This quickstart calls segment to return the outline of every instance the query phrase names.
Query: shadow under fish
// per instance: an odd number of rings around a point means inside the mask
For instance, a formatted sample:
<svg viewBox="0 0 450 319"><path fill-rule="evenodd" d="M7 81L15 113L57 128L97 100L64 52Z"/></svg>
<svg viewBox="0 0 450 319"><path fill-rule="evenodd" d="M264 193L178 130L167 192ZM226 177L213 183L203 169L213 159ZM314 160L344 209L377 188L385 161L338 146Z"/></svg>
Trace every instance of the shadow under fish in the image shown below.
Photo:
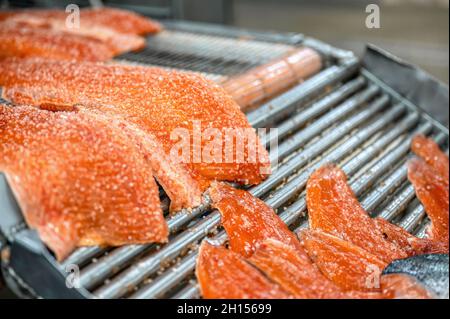
<svg viewBox="0 0 450 319"><path fill-rule="evenodd" d="M443 299L449 299L449 255L445 254L435 254L433 255L420 255L405 259L393 261L384 271L383 274L406 274L415 278L428 289L436 295L436 297Z"/></svg>

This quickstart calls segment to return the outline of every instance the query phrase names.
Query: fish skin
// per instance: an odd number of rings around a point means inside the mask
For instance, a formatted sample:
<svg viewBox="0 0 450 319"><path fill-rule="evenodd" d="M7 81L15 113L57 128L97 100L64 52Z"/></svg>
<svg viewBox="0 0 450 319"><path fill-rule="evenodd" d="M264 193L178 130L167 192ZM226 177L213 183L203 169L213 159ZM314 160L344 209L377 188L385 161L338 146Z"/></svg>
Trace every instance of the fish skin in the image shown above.
<svg viewBox="0 0 450 319"><path fill-rule="evenodd" d="M438 297L444 299L449 299L449 258L448 254L426 254L424 255L416 256L401 260L396 260L386 267L383 273L386 274L405 274L413 277L426 287L427 289L431 291Z"/></svg>
<svg viewBox="0 0 450 319"><path fill-rule="evenodd" d="M408 179L414 186L418 198L423 205L428 216L432 222L428 231L429 238L443 244L448 254L449 244L449 193L448 180L440 175L440 173L431 166L427 164L424 160L417 158L413 158L408 163Z"/></svg>
<svg viewBox="0 0 450 319"><path fill-rule="evenodd" d="M238 254L221 246L215 246L204 240L200 247L196 265L196 276L198 280L202 297L208 299L284 299L293 297L276 284L267 279L261 272L248 263Z"/></svg>
<svg viewBox="0 0 450 319"><path fill-rule="evenodd" d="M101 112L113 116L119 116L136 126L144 132L153 135L162 146L159 152L167 159L171 158L173 149L180 143L171 136L176 131L182 130L193 137L195 122L202 124L202 132L215 129L225 136L228 129L239 129L250 134L259 153L255 161L251 160L247 147L236 153L243 156L244 161L240 162L234 159L229 162L218 163L194 160L194 150L197 146L190 141L187 163L174 160L170 166L177 172L162 173L155 169L155 176L164 188L171 200L171 212L201 205L203 193L214 180L228 181L251 185L258 184L267 177L270 172L269 156L238 106L222 88L200 76L184 72L164 70L160 68L117 65L107 65L99 63L78 63L32 59L23 60L9 59L0 62L0 85L3 85L3 95L5 99L22 104L42 105L46 108L61 105L66 109L75 106L81 109ZM199 151L202 155L208 145L208 141L203 140ZM182 179L191 181L176 188L171 188L172 185L180 185ZM222 139L221 150L226 149L226 139ZM245 139L242 132L239 138Z"/></svg>
<svg viewBox="0 0 450 319"><path fill-rule="evenodd" d="M209 194L212 200L212 206L221 212L221 222L228 235L230 247L233 251L244 257L250 257L258 247L261 242L269 238L277 240L294 248L302 250L301 244L295 234L291 232L285 223L274 212L272 208L246 191L236 189L223 183L213 183L209 190ZM309 259L305 254L304 258Z"/></svg>
<svg viewBox="0 0 450 319"><path fill-rule="evenodd" d="M96 245L120 246L126 244L142 244L154 242L166 242L168 237L168 228L161 211L158 188L153 178L152 171L140 150L119 127L118 120L98 114L79 112L55 112L45 111L29 106L0 106L0 170L4 172L21 208L28 225L37 230L42 240L55 253L58 260L63 260L75 247Z"/></svg>
<svg viewBox="0 0 450 319"><path fill-rule="evenodd" d="M393 260L407 257L406 252L394 243L386 240L383 234L375 225L373 220L363 208L354 194L347 182L347 178L345 174L341 169L334 165L329 164L321 167L312 174L309 179L307 184L306 195L310 228L314 230L319 230L350 242L357 246L362 247L388 264Z"/></svg>

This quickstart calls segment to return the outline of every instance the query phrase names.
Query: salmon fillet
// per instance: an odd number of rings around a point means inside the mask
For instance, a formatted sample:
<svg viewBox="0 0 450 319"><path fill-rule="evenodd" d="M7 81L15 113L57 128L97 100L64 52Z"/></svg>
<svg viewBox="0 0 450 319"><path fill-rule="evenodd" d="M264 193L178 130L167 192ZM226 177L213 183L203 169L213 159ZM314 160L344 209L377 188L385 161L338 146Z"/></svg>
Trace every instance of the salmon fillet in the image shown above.
<svg viewBox="0 0 450 319"><path fill-rule="evenodd" d="M133 124L146 133L153 135L162 146L158 152L168 160L176 173L168 174L154 169L154 174L171 199L171 211L193 207L200 205L202 194L213 180L229 181L251 185L260 183L270 172L269 157L238 105L217 85L195 74L152 68L118 65L106 65L98 63L78 63L58 61L44 61L39 59L21 60L11 59L7 61L0 61L0 85L4 86L3 92L5 99L18 103L44 106L45 108L62 105L66 108L77 106L84 109L100 111L106 114L118 116ZM182 184L178 189L170 186L180 184L179 180L190 180L189 184Z"/></svg>
<svg viewBox="0 0 450 319"><path fill-rule="evenodd" d="M339 238L325 233L321 231L311 230L306 230L301 233L302 241L309 255L325 276L345 290L370 291L380 291L380 286L376 283L379 279L383 269L387 266L387 263L369 252L359 247Z"/></svg>
<svg viewBox="0 0 450 319"><path fill-rule="evenodd" d="M289 230L285 223L277 216L273 210L262 201L254 197L248 192L235 189L222 183L214 183L209 191L214 207L220 211L222 224L228 235L231 250L246 258L268 277L297 298L350 298L350 295L345 293L338 287L326 278L311 261L295 234Z"/></svg>
<svg viewBox="0 0 450 319"><path fill-rule="evenodd" d="M30 57L40 57L50 59L62 60L93 61L104 61L109 60L115 55L109 46L97 40L74 34L68 34L54 30L50 30L43 28L36 28L21 24L0 22L0 58L11 57L25 58Z"/></svg>
<svg viewBox="0 0 450 319"><path fill-rule="evenodd" d="M246 191L236 189L223 183L213 183L209 191L214 208L218 209L221 214L221 222L228 235L231 249L244 257L250 257L258 247L261 242L269 238L279 241L296 249L302 249L299 241L295 234L291 232L283 221L274 213L273 209L268 206L262 201L256 198Z"/></svg>
<svg viewBox="0 0 450 319"><path fill-rule="evenodd" d="M425 254L448 254L448 245L444 242L435 241L430 239L424 239L416 237L412 235L402 228L391 223L381 218L375 218L374 221L376 226L383 234L386 240L392 242L403 249L407 253L408 257Z"/></svg>
<svg viewBox="0 0 450 319"><path fill-rule="evenodd" d="M119 33L110 28L95 24L81 23L79 27L68 27L66 20L66 15L64 12L56 13L48 16L30 13L24 13L15 15L7 19L2 24L18 25L19 28L37 29L49 31L56 33L61 33L65 35L75 35L82 36L91 40L96 40L109 48L114 56L131 51L139 50L145 47L145 39L139 36L131 34L125 34Z"/></svg>
<svg viewBox="0 0 450 319"><path fill-rule="evenodd" d="M383 293L385 299L431 299L435 298L434 294L429 291L423 286L413 277L403 274L389 274L381 276L381 285Z"/></svg>
<svg viewBox="0 0 450 319"><path fill-rule="evenodd" d="M301 299L349 299L373 298L377 295L366 294L361 292L345 291L341 288L325 277L309 259L305 258L306 254L290 246L276 240L268 239L261 243L254 253L248 260L256 267L262 271L272 280L277 283L296 298Z"/></svg>
<svg viewBox="0 0 450 319"><path fill-rule="evenodd" d="M418 158L414 158L408 162L408 178L414 186L417 196L423 205L427 214L432 221L431 226L429 229L429 238L440 243L444 244L447 252L449 247L449 193L448 178L444 177L435 169L423 160Z"/></svg>
<svg viewBox="0 0 450 319"><path fill-rule="evenodd" d="M385 262L389 263L394 260L407 257L406 252L394 243L386 240L382 232L376 227L373 220L362 207L347 183L347 179L343 171L336 166L332 165L327 165L320 168L313 173L307 183L307 192L306 196L310 226L314 230L320 230L354 244L367 250Z"/></svg>
<svg viewBox="0 0 450 319"><path fill-rule="evenodd" d="M152 176L152 169L139 148L129 137L120 121L113 118L86 112L50 112L27 106L11 107L0 105L0 170L5 173L29 226L36 229L44 243L56 254L58 260L62 260L77 246L103 245L116 246L128 244L139 244L168 241L168 229L161 211L158 188Z"/></svg>
<svg viewBox="0 0 450 319"><path fill-rule="evenodd" d="M140 35L159 32L162 28L160 24L155 21L130 11L112 8L103 7L101 8L89 8L80 10L80 25L83 27L97 27L108 28L118 33L133 35ZM62 10L52 9L29 9L25 10L15 10L0 12L0 21L4 21L24 14L38 18L48 19L56 19L61 21L65 21L69 14Z"/></svg>
<svg viewBox="0 0 450 319"><path fill-rule="evenodd" d="M276 284L272 282L256 269L249 264L239 255L223 247L217 246L213 246L204 240L200 247L196 267L196 274L200 287L201 294L203 298L212 299L280 299L290 298L291 296Z"/></svg>
<svg viewBox="0 0 450 319"><path fill-rule="evenodd" d="M413 152L424 160L428 164L438 171L442 177L447 179L448 184L449 172L449 158L445 153L440 150L439 146L433 140L426 137L422 135L418 135L413 138L411 146Z"/></svg>
<svg viewBox="0 0 450 319"><path fill-rule="evenodd" d="M351 290L347 293L354 298L365 299L402 299L433 298L433 295L424 287L414 279L403 275L380 275L387 264L369 252L361 248L334 236L325 233L320 231L308 230L304 230L300 235L306 248L313 259L315 264L335 283L345 290Z"/></svg>
<svg viewBox="0 0 450 319"><path fill-rule="evenodd" d="M268 278L277 284L295 298L307 299L311 298L330 299L367 299L390 298L390 294L385 296L379 285L376 289L363 289L354 283L346 283L342 287L325 276L331 270L337 272L332 274L331 279L357 280L361 283L361 277L367 276L366 269L369 265L368 260L377 266L379 271L373 279L380 281L379 277L386 263L370 253L340 239L336 238L341 245L333 246L334 242L323 248L323 242L319 241L319 249L308 245L304 248L297 238L274 212L271 208L262 201L253 197L250 193L235 189L222 183L214 183L209 191L214 207L220 211L222 218L222 224L228 234L230 249L244 258L262 272ZM316 263L308 256L308 252L318 253L320 258L313 258ZM332 254L320 255L325 248L331 250ZM323 258L328 258L326 266L323 270ZM335 263L329 262L329 257L334 258ZM348 269L349 273L340 274ZM324 234L327 238L332 236ZM359 259L364 256L366 260ZM346 248L341 252L342 247Z"/></svg>

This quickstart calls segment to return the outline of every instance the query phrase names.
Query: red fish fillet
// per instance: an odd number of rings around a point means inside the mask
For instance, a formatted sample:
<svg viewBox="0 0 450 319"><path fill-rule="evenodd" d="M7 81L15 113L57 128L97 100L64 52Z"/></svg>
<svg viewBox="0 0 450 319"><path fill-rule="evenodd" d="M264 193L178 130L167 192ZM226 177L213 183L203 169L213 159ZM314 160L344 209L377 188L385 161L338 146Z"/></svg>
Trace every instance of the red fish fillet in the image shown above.
<svg viewBox="0 0 450 319"><path fill-rule="evenodd" d="M42 28L37 28L16 24L0 22L0 58L11 57L25 58L30 57L40 57L50 59L62 60L95 61L103 61L110 60L114 55L114 51L107 45L97 40L74 34L68 34L53 30L49 30Z"/></svg>
<svg viewBox="0 0 450 319"><path fill-rule="evenodd" d="M196 274L200 287L203 298L214 299L281 299L290 298L291 296L276 284L272 282L256 269L249 264L241 257L237 254L223 247L217 247L203 241L199 251L196 268Z"/></svg>
<svg viewBox="0 0 450 319"><path fill-rule="evenodd" d="M348 285L344 288L337 285L325 276L319 269L322 263L314 264L296 237L286 226L274 212L271 208L245 191L238 190L221 183L214 183L210 189L210 193L214 206L221 212L223 225L229 237L230 249L244 257L252 264L261 271L271 280L279 285L286 291L296 298L347 299L364 299L387 298L379 286L375 291L363 289L365 291L349 289L360 286L354 285ZM358 271L365 270L368 265L362 262L358 257L365 257L377 265L380 270L377 279L386 263L350 243L339 240L345 244L343 248L354 247L354 251L364 251L354 257L351 250L338 257L349 255L357 264L357 269L350 268L350 276L354 275L352 279L358 278ZM343 262L346 267L353 265L345 257ZM339 264L329 264L337 271ZM345 279L349 279L349 274L345 274ZM340 249L339 245L335 249Z"/></svg>
<svg viewBox="0 0 450 319"><path fill-rule="evenodd" d="M102 7L104 8L96 8L82 9L80 12L80 25L88 27L97 27L108 28L118 33L136 35L160 32L162 28L160 24L150 19L130 11L112 8ZM39 18L50 19L58 19L62 21L66 20L69 14L62 10L51 9L39 10L31 9L33 10L16 10L1 12L0 15L0 21L4 21L17 16L25 14Z"/></svg>
<svg viewBox="0 0 450 319"><path fill-rule="evenodd" d="M268 175L270 168L268 155L238 105L217 85L197 75L154 68L117 65L107 65L96 63L76 63L57 61L43 61L38 59L22 61L12 59L0 62L0 85L4 86L4 97L17 103L48 106L54 105L77 106L118 116L135 125L146 133L154 135L162 146L159 153L173 163L171 167L178 172L168 174L155 169L154 174L170 197L172 210L193 207L200 204L202 192L215 180L231 181L243 184L258 184ZM180 184L180 180L191 180L176 188L170 186ZM236 146L236 140L243 143Z"/></svg>
<svg viewBox="0 0 450 319"><path fill-rule="evenodd" d="M301 237L306 248L316 264L330 279L341 287L346 290L352 290L347 294L354 298L373 299L402 299L433 298L433 295L424 287L414 279L403 275L381 275L386 265L386 263L365 250L348 242L342 240L334 236L319 231L309 230L301 232Z"/></svg>
<svg viewBox="0 0 450 319"><path fill-rule="evenodd" d="M381 285L383 293L385 299L431 299L435 298L434 294L430 292L423 286L414 278L410 276L403 274L390 274L381 276Z"/></svg>
<svg viewBox="0 0 450 319"><path fill-rule="evenodd" d="M222 224L228 235L231 249L244 257L250 257L254 252L262 241L269 238L274 239L293 247L297 249L302 249L299 241L295 234L291 232L283 221L274 213L273 209L269 207L262 201L256 198L246 191L235 189L222 183L214 183L211 187L209 191L214 207L220 211Z"/></svg>
<svg viewBox="0 0 450 319"><path fill-rule="evenodd" d="M416 237L412 235L402 228L391 223L381 218L375 218L374 221L376 226L384 235L385 239L395 244L403 249L407 254L410 257L417 255L426 254L448 254L448 246L445 242L441 242L428 239L424 239Z"/></svg>
<svg viewBox="0 0 450 319"><path fill-rule="evenodd" d="M55 253L58 259L63 260L76 246L95 245L118 245L157 242L166 242L168 235L168 229L161 211L157 186L153 178L151 168L138 146L131 140L118 120L97 114L82 112L49 112L26 106L14 107L0 106L0 170L5 173L18 201L26 220L30 227L37 230L41 238Z"/></svg>
<svg viewBox="0 0 450 319"><path fill-rule="evenodd" d="M449 195L448 178L443 177L438 171L421 159L415 158L408 162L408 178L415 187L416 195L424 206L425 210L432 222L429 231L429 235L430 239L441 243L445 245L447 252L449 247Z"/></svg>
<svg viewBox="0 0 450 319"><path fill-rule="evenodd" d="M326 276L345 290L370 291L379 291L380 287L378 281L383 270L388 264L374 255L363 249L339 238L320 231L310 230L304 230L301 235L304 245L313 261Z"/></svg>
<svg viewBox="0 0 450 319"><path fill-rule="evenodd" d="M68 27L66 23L66 16L64 12L59 13L61 14L55 14L48 17L37 14L29 13L25 13L14 15L1 24L18 25L20 29L28 28L45 30L55 33L59 32L65 35L75 35L82 36L91 40L96 40L102 43L110 49L115 56L129 51L133 51L141 49L145 47L145 39L139 36L131 34L121 34L112 29L100 25L84 23L80 23L79 27Z"/></svg>
<svg viewBox="0 0 450 319"><path fill-rule="evenodd" d="M308 258L305 258L304 252L296 249L279 241L271 239L267 239L261 243L253 255L249 258L249 262L262 271L271 279L296 298L301 299L348 299L375 298L377 295L367 294L360 292L345 291L324 276Z"/></svg>
<svg viewBox="0 0 450 319"><path fill-rule="evenodd" d="M433 140L426 137L422 135L418 135L414 137L411 145L412 151L420 157L424 159L424 161L438 171L442 177L447 179L448 184L449 172L449 158L445 153L441 151L439 147Z"/></svg>
<svg viewBox="0 0 450 319"><path fill-rule="evenodd" d="M222 183L214 183L209 191L213 202L213 206L219 210L222 216L222 224L228 235L231 250L246 258L270 278L297 298L351 298L360 296L347 294L325 277L311 261L295 234L291 232L279 217L262 201L254 197L248 192L235 189Z"/></svg>
<svg viewBox="0 0 450 319"><path fill-rule="evenodd" d="M334 165L327 165L322 167L313 173L308 181L306 197L310 223L310 227L315 230L320 230L352 243L357 246L362 247L384 261L388 263L394 260L407 257L406 253L403 249L392 242L387 241L381 231L375 227L375 223L361 206L347 182L344 172Z"/></svg>

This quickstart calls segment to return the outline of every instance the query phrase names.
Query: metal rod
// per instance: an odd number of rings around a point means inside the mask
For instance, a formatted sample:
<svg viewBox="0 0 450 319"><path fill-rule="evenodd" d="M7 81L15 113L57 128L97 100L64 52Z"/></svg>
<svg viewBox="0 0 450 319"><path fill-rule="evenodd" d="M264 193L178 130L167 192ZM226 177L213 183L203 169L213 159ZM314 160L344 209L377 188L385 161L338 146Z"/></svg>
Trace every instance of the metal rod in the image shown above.
<svg viewBox="0 0 450 319"><path fill-rule="evenodd" d="M276 186L282 182L300 168L307 164L311 159L321 154L339 141L354 128L367 120L387 104L388 100L387 97L383 96L377 100L366 109L343 122L336 129L331 136L324 137L312 146L306 148L297 155L282 165L279 169L275 170L271 176L263 183L254 187L251 192L257 197L261 197ZM325 127L319 127L316 134L320 134ZM306 135L310 136L310 132Z"/></svg>
<svg viewBox="0 0 450 319"><path fill-rule="evenodd" d="M253 127L268 127L276 121L293 112L297 107L313 97L326 87L334 84L352 75L356 69L358 64L356 60L355 62L344 66L332 66L309 79L282 95L263 105L256 110L248 114L249 121Z"/></svg>
<svg viewBox="0 0 450 319"><path fill-rule="evenodd" d="M400 221L399 226L405 229L406 231L411 232L419 225L426 216L426 213L422 205L419 204L419 205L403 218L401 222Z"/></svg>
<svg viewBox="0 0 450 319"><path fill-rule="evenodd" d="M200 298L200 293L197 285L193 283L190 283L187 285L175 295L171 298L174 299L196 299Z"/></svg>
<svg viewBox="0 0 450 319"><path fill-rule="evenodd" d="M354 80L350 81L328 95L320 99L300 112L277 127L278 131L278 136L269 137L268 135L261 139L262 144L268 146L275 138L281 139L298 129L314 118L320 115L359 90L365 85L365 78L359 77Z"/></svg>
<svg viewBox="0 0 450 319"><path fill-rule="evenodd" d="M298 194L305 186L308 178L313 171L322 165L329 162L333 162L340 159L349 152L359 145L363 143L372 135L379 130L384 128L391 121L396 118L405 111L403 105L395 105L392 109L372 123L367 127L354 135L347 141L331 153L316 164L310 167L284 185L280 191L271 195L267 202L271 206L275 208L279 207L287 201L288 201L292 194Z"/></svg>
<svg viewBox="0 0 450 319"><path fill-rule="evenodd" d="M409 184L397 195L395 197L387 207L380 213L379 217L389 220L393 219L405 210L409 204L415 197L415 190L413 185ZM440 133L434 139L437 144L442 144L446 141L447 137L444 133ZM427 122L424 124L429 128L424 132L420 131L416 133L427 134L431 131L432 127L431 123ZM407 175L406 166L404 169L405 176Z"/></svg>
<svg viewBox="0 0 450 319"><path fill-rule="evenodd" d="M290 137L278 148L278 157L283 158L290 154L309 141L316 135L321 132L330 127L370 100L380 91L376 86L370 86L370 87L348 100L325 115L306 128L298 132L291 137ZM384 95L377 101L377 105L385 106L389 101L388 96ZM340 124L338 128L341 128ZM334 131L332 135L335 135Z"/></svg>

